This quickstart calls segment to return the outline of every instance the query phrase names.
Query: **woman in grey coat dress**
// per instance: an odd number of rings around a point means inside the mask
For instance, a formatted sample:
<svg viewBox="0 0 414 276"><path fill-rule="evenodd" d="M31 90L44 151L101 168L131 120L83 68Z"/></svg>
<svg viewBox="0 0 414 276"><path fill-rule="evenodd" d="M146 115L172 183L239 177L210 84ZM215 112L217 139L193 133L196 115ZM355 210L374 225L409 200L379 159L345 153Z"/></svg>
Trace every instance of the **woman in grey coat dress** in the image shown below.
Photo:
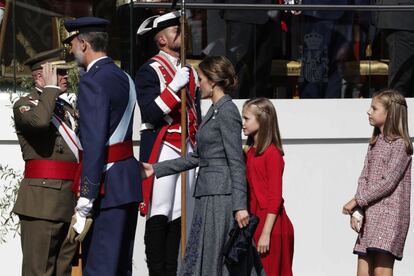
<svg viewBox="0 0 414 276"><path fill-rule="evenodd" d="M154 174L158 178L194 168L198 166L199 170L194 192L195 206L191 228L186 249L184 261L180 268L179 275L207 275L211 276L228 275L228 272L224 265L222 250L235 219L241 228L248 224L249 216L247 210L247 187L245 177L245 167L242 146L241 132L242 124L239 112L228 93L233 91L237 84L237 78L231 62L226 57L208 57L200 63L198 72L202 97L212 99L212 105L201 123L196 137L197 141L195 152L181 158L166 161L151 165L143 163L146 177Z"/></svg>

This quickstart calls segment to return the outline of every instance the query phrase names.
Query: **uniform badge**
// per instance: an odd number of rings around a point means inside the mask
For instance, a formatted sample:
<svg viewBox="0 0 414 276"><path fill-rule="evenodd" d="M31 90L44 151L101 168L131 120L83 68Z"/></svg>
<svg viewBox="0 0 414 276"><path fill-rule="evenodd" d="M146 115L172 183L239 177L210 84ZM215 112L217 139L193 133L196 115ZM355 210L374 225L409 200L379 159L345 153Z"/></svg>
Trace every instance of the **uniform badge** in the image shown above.
<svg viewBox="0 0 414 276"><path fill-rule="evenodd" d="M327 47L323 42L323 36L317 33L310 33L304 36L304 42L305 46L303 49L301 60L302 60L301 75L298 81L302 82L306 81L311 83L326 82L328 81L328 51Z"/></svg>
<svg viewBox="0 0 414 276"><path fill-rule="evenodd" d="M20 113L24 114L22 113L29 111L31 109L30 106L23 106L19 107L19 109Z"/></svg>

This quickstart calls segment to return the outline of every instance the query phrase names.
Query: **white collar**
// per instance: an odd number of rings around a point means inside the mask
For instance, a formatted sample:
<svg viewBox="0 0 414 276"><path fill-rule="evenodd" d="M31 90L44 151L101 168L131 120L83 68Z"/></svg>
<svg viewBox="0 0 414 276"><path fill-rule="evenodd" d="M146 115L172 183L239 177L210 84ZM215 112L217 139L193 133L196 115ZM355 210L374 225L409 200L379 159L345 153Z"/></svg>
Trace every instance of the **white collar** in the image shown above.
<svg viewBox="0 0 414 276"><path fill-rule="evenodd" d="M180 67L180 59L169 54L164 51L160 50L159 54L161 54L165 56L170 62L172 64L173 64L176 69L179 67Z"/></svg>
<svg viewBox="0 0 414 276"><path fill-rule="evenodd" d="M103 56L103 57L98 58L92 61L87 67L86 73L87 72L92 68L92 67L95 63L102 59L107 58L107 56Z"/></svg>

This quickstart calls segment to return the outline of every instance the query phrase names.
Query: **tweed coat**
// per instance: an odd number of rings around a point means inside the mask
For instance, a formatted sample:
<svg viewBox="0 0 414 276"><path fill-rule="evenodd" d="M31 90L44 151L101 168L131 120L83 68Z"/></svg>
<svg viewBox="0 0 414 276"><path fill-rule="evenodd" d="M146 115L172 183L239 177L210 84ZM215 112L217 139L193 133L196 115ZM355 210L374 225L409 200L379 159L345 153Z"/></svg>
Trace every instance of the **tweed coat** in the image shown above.
<svg viewBox="0 0 414 276"><path fill-rule="evenodd" d="M234 220L233 211L247 209L247 188L241 136L241 118L237 108L229 96L225 95L210 107L200 126L196 136L197 143L195 151L185 157L158 163L153 165L156 177L160 177L173 174L200 166L195 186L194 196L195 200L195 208L183 266L182 265L180 275L223 275L223 264L222 249Z"/></svg>
<svg viewBox="0 0 414 276"><path fill-rule="evenodd" d="M354 253L364 255L368 250L386 251L392 254L398 260L402 260L404 246L410 222L411 169L411 156L407 154L405 144L403 139L399 138L393 141L389 141L380 134L375 145L369 147L365 160L365 164L358 182L357 192L355 198L358 205L364 209L365 216L362 228L355 244Z"/></svg>

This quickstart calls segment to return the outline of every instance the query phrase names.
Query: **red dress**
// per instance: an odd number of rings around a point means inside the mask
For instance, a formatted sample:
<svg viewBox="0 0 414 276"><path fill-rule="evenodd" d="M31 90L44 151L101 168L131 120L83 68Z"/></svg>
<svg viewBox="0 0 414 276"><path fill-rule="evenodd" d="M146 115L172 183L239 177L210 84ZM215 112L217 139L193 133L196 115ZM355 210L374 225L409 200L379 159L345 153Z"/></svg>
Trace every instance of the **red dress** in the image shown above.
<svg viewBox="0 0 414 276"><path fill-rule="evenodd" d="M284 160L279 150L272 144L259 156L255 156L255 149L253 146L247 151L246 162L247 179L249 184L249 204L250 212L259 217L260 221L258 226L254 235L254 240L257 246L268 213L276 214L277 218L272 229L270 241L270 249L268 253L261 255L261 260L267 276L292 276L292 265L294 245L294 237L293 226L285 211L283 204L282 191L282 178L284 166Z"/></svg>

